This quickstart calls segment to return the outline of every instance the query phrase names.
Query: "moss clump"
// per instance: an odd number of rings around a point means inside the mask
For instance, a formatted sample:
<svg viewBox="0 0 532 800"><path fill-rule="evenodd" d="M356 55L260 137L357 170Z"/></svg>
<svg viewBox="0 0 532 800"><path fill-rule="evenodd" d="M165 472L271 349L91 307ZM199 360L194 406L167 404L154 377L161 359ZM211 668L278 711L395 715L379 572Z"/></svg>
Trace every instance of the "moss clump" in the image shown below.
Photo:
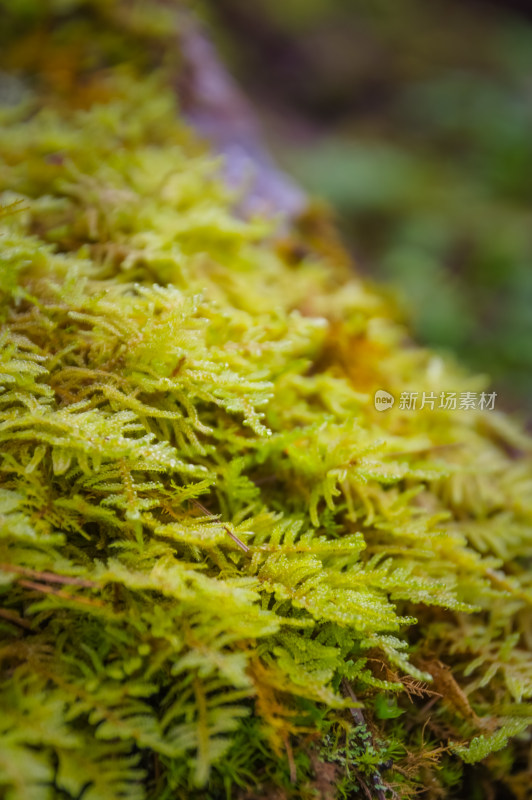
<svg viewBox="0 0 532 800"><path fill-rule="evenodd" d="M345 257L323 221L310 215L282 241L265 220L241 221L231 211L234 200L217 180L218 163L180 122L165 66L150 79L115 66L119 29L108 4L83 4L78 16L27 2L24 26L11 10L2 35L51 37L57 65L81 30L99 56L70 65L83 89L66 88L60 69L48 71L23 44L5 49L7 67L40 69L32 89L1 109L0 148L1 233L0 446L0 795L7 800L217 798L408 797L423 787L428 797L482 796L490 782L523 799L528 791L532 683L530 562L532 554L530 440L498 411L393 408L381 413L373 405L374 391L481 392L484 383L410 343L388 300L345 269Z"/></svg>

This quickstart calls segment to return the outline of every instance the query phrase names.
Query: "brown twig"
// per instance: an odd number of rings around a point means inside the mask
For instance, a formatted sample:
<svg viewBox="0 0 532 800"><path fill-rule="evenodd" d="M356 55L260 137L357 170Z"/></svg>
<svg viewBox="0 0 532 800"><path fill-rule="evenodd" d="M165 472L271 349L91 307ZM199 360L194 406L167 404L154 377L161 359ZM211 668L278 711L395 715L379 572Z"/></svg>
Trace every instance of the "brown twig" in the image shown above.
<svg viewBox="0 0 532 800"><path fill-rule="evenodd" d="M18 585L20 586L47 594L51 594L65 600L80 603L87 605L99 607L103 607L104 603L100 601L83 597L68 594L68 593L48 585L42 584L33 581L23 580L19 580Z"/></svg>
<svg viewBox="0 0 532 800"><path fill-rule="evenodd" d="M55 583L78 586L86 588L95 588L99 585L91 581L73 576L67 576L45 571L39 571L12 564L0 563L0 571L17 573L29 577L34 578L44 583Z"/></svg>
<svg viewBox="0 0 532 800"><path fill-rule="evenodd" d="M26 620L25 620L18 614L16 612L5 609L0 608L0 617L5 619L30 631L32 628L31 624Z"/></svg>
<svg viewBox="0 0 532 800"><path fill-rule="evenodd" d="M221 523L224 530L230 537L244 552L249 553L251 549L243 542L230 530L228 526L223 523ZM195 499L191 501L201 510L208 516L212 518L216 518L216 515L212 514L208 509Z"/></svg>
<svg viewBox="0 0 532 800"><path fill-rule="evenodd" d="M289 741L288 735L283 736L283 741L286 751L289 768L290 782L295 786L297 779L297 768L295 762L292 748Z"/></svg>
<svg viewBox="0 0 532 800"><path fill-rule="evenodd" d="M342 685L345 694L347 694L356 706L350 707L349 710L357 725L367 727L363 713L359 707L359 702L352 688L346 678L342 678ZM376 768L371 776L372 780L377 779L378 784L383 784L379 770ZM386 800L385 795L382 789L375 787L376 797L380 800ZM362 787L367 795L371 799L371 794L367 786L362 779L358 776Z"/></svg>
<svg viewBox="0 0 532 800"><path fill-rule="evenodd" d="M360 704L347 679L343 677L342 681L342 685L345 694L349 695L352 701L358 705L348 708L351 714L355 720L358 725L365 725L365 719L361 710L360 709Z"/></svg>

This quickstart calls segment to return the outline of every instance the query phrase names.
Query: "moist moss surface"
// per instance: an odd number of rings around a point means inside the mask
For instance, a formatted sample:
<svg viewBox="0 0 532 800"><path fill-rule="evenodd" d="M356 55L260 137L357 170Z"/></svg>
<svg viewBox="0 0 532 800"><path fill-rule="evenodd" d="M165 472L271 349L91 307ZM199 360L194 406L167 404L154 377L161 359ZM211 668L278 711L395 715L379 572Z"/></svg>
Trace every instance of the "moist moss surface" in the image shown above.
<svg viewBox="0 0 532 800"><path fill-rule="evenodd" d="M244 221L232 211L239 201L219 183L219 162L182 122L171 85L178 60L167 32L180 23L171 4L159 12L141 3L129 17L120 3L28 3L0 4L4 17L0 120L0 707L0 794L1 800L227 798L343 798L471 797L527 797L530 783L532 494L531 443L520 427L497 410L440 407L440 394L489 391L485 380L412 343L390 300L357 277L326 219L310 211L288 234L261 217ZM435 408L402 409L402 392L435 393ZM392 409L377 411L373 395L381 388L397 397ZM150 74L143 56L161 39L157 72Z"/></svg>

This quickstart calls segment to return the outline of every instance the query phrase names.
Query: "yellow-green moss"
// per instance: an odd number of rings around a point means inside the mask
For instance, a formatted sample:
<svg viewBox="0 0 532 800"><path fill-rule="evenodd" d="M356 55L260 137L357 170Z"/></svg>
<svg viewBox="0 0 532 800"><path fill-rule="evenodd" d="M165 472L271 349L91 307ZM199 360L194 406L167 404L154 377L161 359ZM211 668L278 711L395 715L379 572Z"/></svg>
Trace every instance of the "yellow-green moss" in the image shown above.
<svg viewBox="0 0 532 800"><path fill-rule="evenodd" d="M0 110L0 276L2 328L0 346L0 796L9 800L56 798L258 798L276 786L283 798L350 797L366 793L404 798L423 786L431 797L456 796L460 764L488 759L474 780L502 781L517 798L525 798L532 688L531 619L532 494L531 444L522 431L499 411L374 409L374 391L481 391L486 382L411 344L389 301L345 268L345 256L321 219L311 215L281 241L272 222L236 218L233 197L218 183L218 163L182 124L165 68L144 79L102 48L104 61L80 67L87 91L82 98L54 71L26 80L24 43L33 36L52 37L57 65L77 30L99 30L103 42L140 33L118 31L108 4L78 4L79 21L56 2L37 20L39 4L27 2L25 20L13 15L7 68L17 61L20 100Z"/></svg>

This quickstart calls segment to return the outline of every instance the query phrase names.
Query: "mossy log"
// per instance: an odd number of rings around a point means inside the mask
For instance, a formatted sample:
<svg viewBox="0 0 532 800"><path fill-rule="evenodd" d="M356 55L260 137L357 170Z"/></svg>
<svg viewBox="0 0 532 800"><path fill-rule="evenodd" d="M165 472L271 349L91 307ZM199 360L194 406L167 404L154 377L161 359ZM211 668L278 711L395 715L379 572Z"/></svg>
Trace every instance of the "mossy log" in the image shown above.
<svg viewBox="0 0 532 800"><path fill-rule="evenodd" d="M184 120L175 94L181 9L170 3L2 1L0 145L0 593L0 797L4 800L111 800L379 798L529 797L532 651L532 443L519 425L499 411L459 401L490 394L486 381L412 342L390 299L357 275L325 215L309 209L294 222L253 213L242 217L242 193L223 183L220 161ZM373 399L380 389L396 398L383 412ZM421 400L415 410L399 400L412 392Z"/></svg>

